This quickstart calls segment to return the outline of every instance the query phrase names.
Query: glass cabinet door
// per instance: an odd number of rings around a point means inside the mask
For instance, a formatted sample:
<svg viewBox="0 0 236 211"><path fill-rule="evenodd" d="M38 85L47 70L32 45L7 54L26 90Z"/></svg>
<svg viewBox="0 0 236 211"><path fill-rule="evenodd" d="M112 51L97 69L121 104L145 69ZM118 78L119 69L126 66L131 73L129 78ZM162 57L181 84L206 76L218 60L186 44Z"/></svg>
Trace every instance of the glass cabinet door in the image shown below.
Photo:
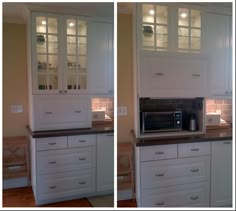
<svg viewBox="0 0 236 211"><path fill-rule="evenodd" d="M36 85L33 87L38 91L44 91L51 92L55 91L59 89L58 68L59 57L58 42L58 17L50 17L42 15L35 16L35 32L34 36L35 42L35 54L36 60L35 64L36 68L35 76L34 80L36 81Z"/></svg>
<svg viewBox="0 0 236 211"><path fill-rule="evenodd" d="M178 50L181 51L186 51L199 52L201 47L201 15L200 10L196 10L183 8L178 8Z"/></svg>
<svg viewBox="0 0 236 211"><path fill-rule="evenodd" d="M75 18L67 18L66 21L66 66L64 82L65 89L70 92L80 92L87 89L87 25L85 21L79 20Z"/></svg>
<svg viewBox="0 0 236 211"><path fill-rule="evenodd" d="M160 50L167 50L168 48L168 7L164 5L154 4L143 4L142 7L142 39L143 49Z"/></svg>

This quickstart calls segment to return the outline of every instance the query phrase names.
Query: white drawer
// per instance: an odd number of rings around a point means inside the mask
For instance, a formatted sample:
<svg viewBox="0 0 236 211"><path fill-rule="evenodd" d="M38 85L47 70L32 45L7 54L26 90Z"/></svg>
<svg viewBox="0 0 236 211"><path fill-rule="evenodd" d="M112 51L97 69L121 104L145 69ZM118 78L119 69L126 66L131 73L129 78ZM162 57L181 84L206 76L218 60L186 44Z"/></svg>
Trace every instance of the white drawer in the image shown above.
<svg viewBox="0 0 236 211"><path fill-rule="evenodd" d="M47 200L52 198L69 196L73 194L77 194L75 195L81 194L95 192L95 171L93 167L92 169L76 171L61 173L57 174L41 175L38 180L37 188L38 194L38 199L41 200Z"/></svg>
<svg viewBox="0 0 236 211"><path fill-rule="evenodd" d="M141 155L141 161L148 161L157 160L168 159L177 158L177 146L176 144L173 144L169 145L161 145L149 146L141 147L141 152L140 157Z"/></svg>
<svg viewBox="0 0 236 211"><path fill-rule="evenodd" d="M86 169L95 167L95 160L96 152L95 147L88 147L86 148L81 148L67 149L51 151L45 151L37 152L37 174L45 174L63 172L82 169Z"/></svg>
<svg viewBox="0 0 236 211"><path fill-rule="evenodd" d="M68 148L83 147L92 146L96 146L96 135L78 135L74 136L69 136L68 139Z"/></svg>
<svg viewBox="0 0 236 211"><path fill-rule="evenodd" d="M209 182L200 182L202 183L197 183L182 185L180 185L169 187L153 189L143 190L142 193L142 207L209 207Z"/></svg>
<svg viewBox="0 0 236 211"><path fill-rule="evenodd" d="M37 151L50 150L59 149L63 149L67 148L67 137L63 137L65 136L61 137L57 137L43 138L37 138L36 141L36 145Z"/></svg>
<svg viewBox="0 0 236 211"><path fill-rule="evenodd" d="M176 185L202 181L209 180L210 174L210 156L202 156L204 157L184 158L180 159L164 160L160 161L142 162L141 165L141 187L142 189L171 186L172 185Z"/></svg>
<svg viewBox="0 0 236 211"><path fill-rule="evenodd" d="M188 157L201 156L210 155L210 142L198 142L194 143L190 143L178 144L178 157Z"/></svg>

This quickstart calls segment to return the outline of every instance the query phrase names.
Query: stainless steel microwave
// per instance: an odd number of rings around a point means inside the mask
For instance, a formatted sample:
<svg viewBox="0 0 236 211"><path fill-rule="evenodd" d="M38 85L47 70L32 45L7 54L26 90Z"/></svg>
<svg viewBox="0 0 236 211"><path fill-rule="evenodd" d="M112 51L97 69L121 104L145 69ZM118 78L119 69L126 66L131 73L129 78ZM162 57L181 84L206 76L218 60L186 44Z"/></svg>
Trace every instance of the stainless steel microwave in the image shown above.
<svg viewBox="0 0 236 211"><path fill-rule="evenodd" d="M141 133L151 133L169 131L175 131L182 130L182 112L180 111L165 111L161 112L141 112L141 122L140 120L141 126Z"/></svg>

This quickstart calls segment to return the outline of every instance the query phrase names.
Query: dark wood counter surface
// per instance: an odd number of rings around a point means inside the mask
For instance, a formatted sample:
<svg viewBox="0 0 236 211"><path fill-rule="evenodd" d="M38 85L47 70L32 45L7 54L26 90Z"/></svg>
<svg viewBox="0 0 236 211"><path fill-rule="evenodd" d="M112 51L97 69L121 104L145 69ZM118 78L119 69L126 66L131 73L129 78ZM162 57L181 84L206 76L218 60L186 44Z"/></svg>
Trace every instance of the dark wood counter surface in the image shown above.
<svg viewBox="0 0 236 211"><path fill-rule="evenodd" d="M114 132L113 124L93 124L91 128L75 129L58 130L42 131L31 131L30 127L28 126L27 125L27 129L30 135L34 138L43 138L50 137L65 136L78 135L93 134L106 133L110 133Z"/></svg>
<svg viewBox="0 0 236 211"><path fill-rule="evenodd" d="M136 146L144 146L157 145L176 144L185 143L202 142L213 141L228 140L232 140L232 129L230 128L226 129L207 129L206 134L193 136L184 137L158 138L136 138Z"/></svg>

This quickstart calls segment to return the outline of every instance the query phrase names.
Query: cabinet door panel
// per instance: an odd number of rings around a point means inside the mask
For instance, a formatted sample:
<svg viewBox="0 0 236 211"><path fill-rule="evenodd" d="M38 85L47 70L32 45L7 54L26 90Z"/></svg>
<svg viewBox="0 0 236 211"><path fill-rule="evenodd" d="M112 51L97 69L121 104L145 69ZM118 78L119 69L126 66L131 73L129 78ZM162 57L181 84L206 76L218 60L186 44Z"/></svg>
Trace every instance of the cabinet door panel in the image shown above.
<svg viewBox="0 0 236 211"><path fill-rule="evenodd" d="M113 87L113 71L114 73L113 64L113 25L106 23L94 23L89 23L88 32L88 48L89 62L88 64L90 72L90 78L91 92L95 94L101 94L112 93L114 88Z"/></svg>
<svg viewBox="0 0 236 211"><path fill-rule="evenodd" d="M232 206L232 140L226 140L224 141L212 142L212 152L211 173L211 206L216 207L221 206L219 207L226 206Z"/></svg>
<svg viewBox="0 0 236 211"><path fill-rule="evenodd" d="M97 137L97 191L107 191L105 190L113 191L114 185L114 135L112 134L98 134Z"/></svg>

